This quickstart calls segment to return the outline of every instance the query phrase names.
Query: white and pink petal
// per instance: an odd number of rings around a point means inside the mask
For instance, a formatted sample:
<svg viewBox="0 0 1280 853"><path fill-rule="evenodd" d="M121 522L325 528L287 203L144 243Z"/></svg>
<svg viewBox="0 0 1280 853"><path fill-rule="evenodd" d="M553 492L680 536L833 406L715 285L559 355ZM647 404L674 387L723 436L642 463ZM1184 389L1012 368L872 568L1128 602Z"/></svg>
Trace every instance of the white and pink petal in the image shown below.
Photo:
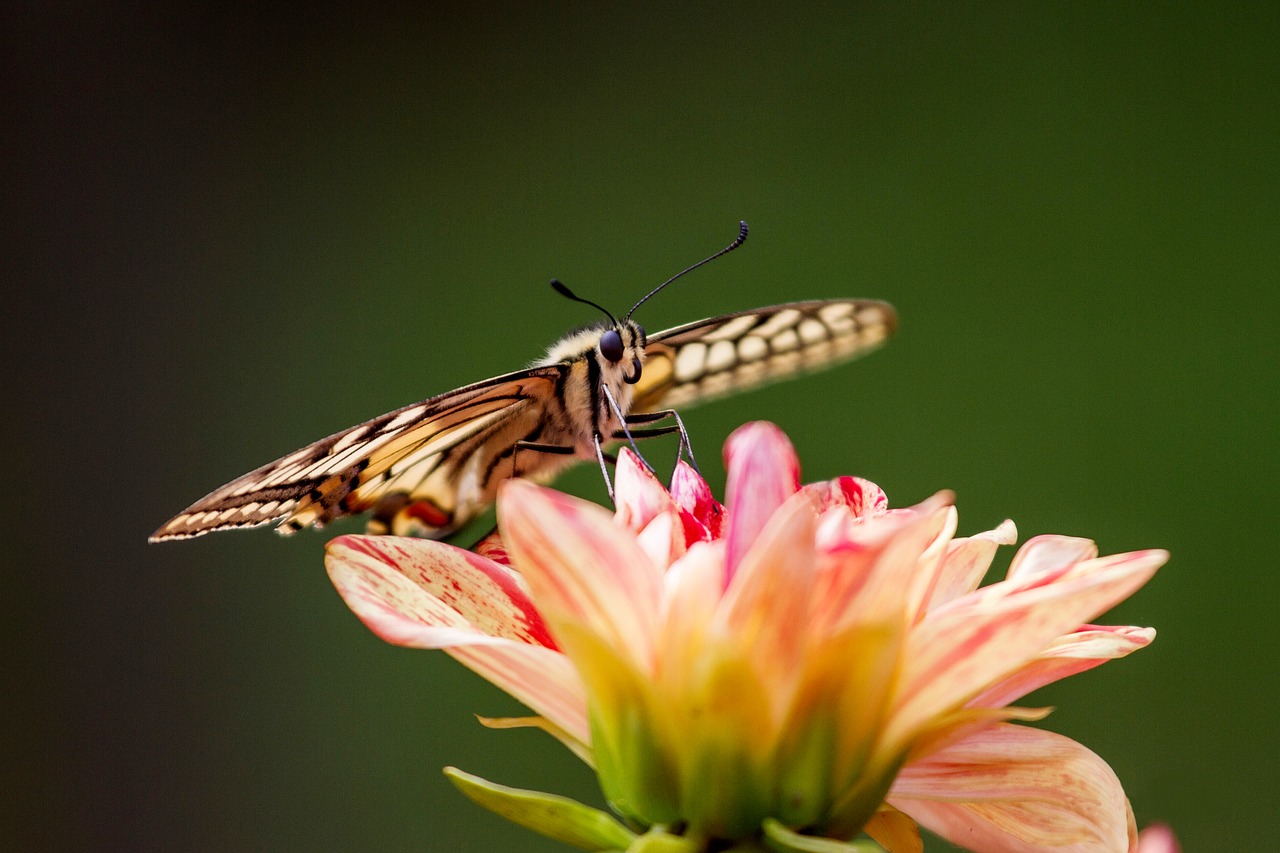
<svg viewBox="0 0 1280 853"><path fill-rule="evenodd" d="M1128 850L1134 829L1132 812L1121 786L1112 769L1095 754L1074 741L1054 733L1011 724L999 724L972 734L901 770L887 797L889 803L937 834L974 853L1116 853Z"/></svg>

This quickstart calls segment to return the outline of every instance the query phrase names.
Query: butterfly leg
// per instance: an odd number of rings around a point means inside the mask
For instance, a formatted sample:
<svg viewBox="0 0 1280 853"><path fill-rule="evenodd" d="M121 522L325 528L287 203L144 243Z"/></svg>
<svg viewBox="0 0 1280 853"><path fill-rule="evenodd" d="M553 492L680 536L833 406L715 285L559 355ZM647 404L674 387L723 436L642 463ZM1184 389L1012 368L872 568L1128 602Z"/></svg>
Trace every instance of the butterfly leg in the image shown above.
<svg viewBox="0 0 1280 853"><path fill-rule="evenodd" d="M604 439L600 433L591 434L591 441L595 442L595 459L600 461L600 474L604 479L604 488L609 490L609 502L614 503L616 506L618 502L613 500L613 480L609 479L609 465L605 458L610 454L604 452Z"/></svg>
<svg viewBox="0 0 1280 853"><path fill-rule="evenodd" d="M696 472L701 473L693 453L688 433L678 412L672 409L652 412L632 413L626 417L625 422L628 426L648 424L669 418L675 421L673 426L656 428L652 430L633 430L629 433L638 437L650 437L678 432L680 436L680 445L677 451L677 463L680 459L682 453L687 456L690 464Z"/></svg>
<svg viewBox="0 0 1280 853"><path fill-rule="evenodd" d="M522 440L517 440L513 446L512 453L512 477L520 476L518 465L518 454L522 451L540 453L552 455L573 455L576 449L571 446L567 446L534 442Z"/></svg>

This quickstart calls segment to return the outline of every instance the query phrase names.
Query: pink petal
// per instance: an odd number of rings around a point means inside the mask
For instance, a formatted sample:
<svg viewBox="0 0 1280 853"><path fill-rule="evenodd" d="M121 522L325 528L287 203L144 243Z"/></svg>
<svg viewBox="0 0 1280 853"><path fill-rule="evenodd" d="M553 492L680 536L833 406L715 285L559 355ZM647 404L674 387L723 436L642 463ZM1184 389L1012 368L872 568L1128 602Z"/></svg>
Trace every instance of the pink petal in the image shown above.
<svg viewBox="0 0 1280 853"><path fill-rule="evenodd" d="M676 504L680 507L685 524L687 544L700 540L709 541L720 538L721 524L724 513L723 507L714 499L711 489L699 474L687 463L680 461L672 475L671 495Z"/></svg>
<svg viewBox="0 0 1280 853"><path fill-rule="evenodd" d="M615 471L615 522L634 532L639 532L657 515L673 507L673 500L650 469L642 463L630 449L625 447L620 450Z"/></svg>
<svg viewBox="0 0 1280 853"><path fill-rule="evenodd" d="M996 528L967 538L954 539L948 544L939 575L926 609L931 610L977 588L990 566L999 545L1011 545L1017 542L1017 531L1012 521L1006 520Z"/></svg>
<svg viewBox="0 0 1280 853"><path fill-rule="evenodd" d="M1138 836L1137 853L1180 853L1180 846L1171 828L1162 824L1155 824L1145 828Z"/></svg>
<svg viewBox="0 0 1280 853"><path fill-rule="evenodd" d="M921 556L937 538L947 519L949 494L942 494L906 512L894 512L868 518L854 518L846 507L834 507L823 514L817 536L819 554L818 569L812 600L811 631L823 636L835 635L855 622L901 621L907 617L909 599Z"/></svg>
<svg viewBox="0 0 1280 853"><path fill-rule="evenodd" d="M385 551L364 547L369 539L394 539L390 537L343 536L329 544L325 563L333 584L354 613L379 637L394 644L423 649L442 649L565 731L576 743L575 749L589 743L585 689L567 657L550 647L481 632L459 613L384 561ZM423 540L411 540L421 544L441 545Z"/></svg>
<svg viewBox="0 0 1280 853"><path fill-rule="evenodd" d="M685 528L679 511L673 506L668 506L665 510L650 520L636 535L637 544L648 555L656 566L668 567L686 551L686 541Z"/></svg>
<svg viewBox="0 0 1280 853"><path fill-rule="evenodd" d="M726 491L729 510L726 559L727 581L731 579L740 561L775 510L799 488L799 462L791 443L779 428L768 422L752 422L738 428L727 439L724 452L727 470Z"/></svg>
<svg viewBox="0 0 1280 853"><path fill-rule="evenodd" d="M910 634L897 713L892 722L893 738L911 739L918 727L968 700L997 681L1020 669L1062 635L1113 606L1145 583L1168 556L1164 551L1142 551L1097 559L1063 569L991 584L931 612Z"/></svg>
<svg viewBox="0 0 1280 853"><path fill-rule="evenodd" d="M1087 539L1056 535L1041 535L1028 540L1013 558L1007 574L1007 578L1024 577L1030 575L1060 571L1065 567L1096 557L1098 553L1096 543Z"/></svg>
<svg viewBox="0 0 1280 853"><path fill-rule="evenodd" d="M397 572L427 592L436 600L461 616L469 626L485 634L555 648L541 616L529 598L522 578L514 571L482 556L437 541L406 537L349 535L333 539L328 546L329 559L358 560L371 571Z"/></svg>
<svg viewBox="0 0 1280 853"><path fill-rule="evenodd" d="M614 525L611 514L599 506L517 479L506 481L499 492L498 517L507 542L540 610L561 643L564 639L563 632L580 633L583 628L646 672L652 661L662 587L662 569L638 545L633 534Z"/></svg>
<svg viewBox="0 0 1280 853"><path fill-rule="evenodd" d="M922 618L941 576L947 547L952 540L958 524L958 515L954 506L947 506L943 518L943 523L934 539L920 556L911 583L911 593L908 600L909 619L914 622Z"/></svg>
<svg viewBox="0 0 1280 853"><path fill-rule="evenodd" d="M1045 652L968 703L972 707L1003 707L1046 685L1093 668L1109 660L1120 658L1150 644L1156 633L1154 629L1129 626L1085 626L1075 632L1065 635L1050 645Z"/></svg>
<svg viewBox="0 0 1280 853"><path fill-rule="evenodd" d="M907 765L896 779L886 800L943 838L978 853L1114 853L1128 849L1132 814L1120 783L1111 768L1095 754L1070 739L1053 733L1010 724L997 724L951 744L924 759Z"/></svg>

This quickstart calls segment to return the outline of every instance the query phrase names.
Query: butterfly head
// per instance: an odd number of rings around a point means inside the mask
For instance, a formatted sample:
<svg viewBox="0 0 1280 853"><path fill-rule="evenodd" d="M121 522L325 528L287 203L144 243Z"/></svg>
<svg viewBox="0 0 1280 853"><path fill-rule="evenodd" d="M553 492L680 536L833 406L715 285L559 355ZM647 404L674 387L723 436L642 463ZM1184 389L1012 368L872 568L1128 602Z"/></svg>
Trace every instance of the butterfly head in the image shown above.
<svg viewBox="0 0 1280 853"><path fill-rule="evenodd" d="M616 366L623 371L623 381L628 384L635 384L641 378L646 335L642 327L628 319L622 323L606 329L600 335L596 348L601 358L607 363Z"/></svg>
<svg viewBox="0 0 1280 853"><path fill-rule="evenodd" d="M642 327L630 318L644 302L687 273L739 247L747 239L748 225L742 220L737 238L725 248L674 275L652 290L635 303L621 321L601 305L577 295L556 278L551 281L552 288L561 295L571 300L595 307L608 317L609 322L570 336L556 345L549 353L545 363L567 360L564 348L570 348L580 353L585 351L586 340L579 336L596 335L593 347L603 372L621 371L623 381L630 386L639 382L642 373L646 336Z"/></svg>

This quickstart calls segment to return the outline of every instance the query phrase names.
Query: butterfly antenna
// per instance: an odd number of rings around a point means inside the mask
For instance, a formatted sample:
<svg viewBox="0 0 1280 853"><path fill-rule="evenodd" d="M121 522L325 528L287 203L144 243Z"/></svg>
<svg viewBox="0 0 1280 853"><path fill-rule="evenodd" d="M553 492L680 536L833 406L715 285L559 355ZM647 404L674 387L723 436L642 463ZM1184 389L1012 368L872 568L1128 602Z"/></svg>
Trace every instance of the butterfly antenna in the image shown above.
<svg viewBox="0 0 1280 853"><path fill-rule="evenodd" d="M738 235L732 243L710 256L692 265L673 276L659 285L639 300L628 312L623 321L629 320L633 313L643 303L673 282L690 272L736 249L744 243L747 238L749 229L746 221L740 221L740 230Z"/></svg>
<svg viewBox="0 0 1280 853"><path fill-rule="evenodd" d="M574 294L571 290L558 279L552 279L550 283L552 288L559 294L570 300L588 305L594 307L599 310L607 316L616 327L618 324L616 318L605 308L597 303Z"/></svg>

